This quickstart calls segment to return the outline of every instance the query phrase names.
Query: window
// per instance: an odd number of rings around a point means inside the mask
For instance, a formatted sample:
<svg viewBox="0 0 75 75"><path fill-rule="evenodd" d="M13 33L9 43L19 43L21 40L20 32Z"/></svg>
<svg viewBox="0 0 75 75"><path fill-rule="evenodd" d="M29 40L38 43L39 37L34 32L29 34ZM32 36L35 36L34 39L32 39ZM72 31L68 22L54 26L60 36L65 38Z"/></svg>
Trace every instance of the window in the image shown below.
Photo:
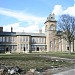
<svg viewBox="0 0 75 75"><path fill-rule="evenodd" d="M35 43L35 39L36 38L32 37L32 43Z"/></svg>
<svg viewBox="0 0 75 75"><path fill-rule="evenodd" d="M23 36L22 38L22 42L28 42L28 37L27 36Z"/></svg>
<svg viewBox="0 0 75 75"><path fill-rule="evenodd" d="M26 35L26 42L28 42L28 37Z"/></svg>
<svg viewBox="0 0 75 75"><path fill-rule="evenodd" d="M20 38L20 42L22 42L22 35Z"/></svg>
<svg viewBox="0 0 75 75"><path fill-rule="evenodd" d="M21 49L23 49L24 45L25 44L21 44Z"/></svg>
<svg viewBox="0 0 75 75"><path fill-rule="evenodd" d="M58 43L61 43L61 39L57 40L60 42Z"/></svg>
<svg viewBox="0 0 75 75"><path fill-rule="evenodd" d="M1 47L0 45L0 49L1 51Z"/></svg>
<svg viewBox="0 0 75 75"><path fill-rule="evenodd" d="M3 42L5 42L5 37L3 37Z"/></svg>
<svg viewBox="0 0 75 75"><path fill-rule="evenodd" d="M14 50L18 49L17 48L17 46L13 46Z"/></svg>
<svg viewBox="0 0 75 75"><path fill-rule="evenodd" d="M27 51L28 49L28 44L18 44L18 49L24 50L24 47Z"/></svg>
<svg viewBox="0 0 75 75"><path fill-rule="evenodd" d="M50 30L54 30L54 26L52 24L50 27Z"/></svg>
<svg viewBox="0 0 75 75"><path fill-rule="evenodd" d="M28 44L26 44L26 49L28 49Z"/></svg>
<svg viewBox="0 0 75 75"><path fill-rule="evenodd" d="M45 38L42 38L42 43L45 43Z"/></svg>
<svg viewBox="0 0 75 75"><path fill-rule="evenodd" d="M12 41L15 42L16 37L12 37Z"/></svg>
<svg viewBox="0 0 75 75"><path fill-rule="evenodd" d="M50 41L50 46L52 49L52 41Z"/></svg>
<svg viewBox="0 0 75 75"><path fill-rule="evenodd" d="M34 41L33 37L31 41L34 42Z"/></svg>
<svg viewBox="0 0 75 75"><path fill-rule="evenodd" d="M39 38L39 43L41 43L41 38Z"/></svg>
<svg viewBox="0 0 75 75"><path fill-rule="evenodd" d="M25 42L25 37L23 37L23 42Z"/></svg>
<svg viewBox="0 0 75 75"><path fill-rule="evenodd" d="M34 50L35 52L35 46L31 46L33 52Z"/></svg>
<svg viewBox="0 0 75 75"><path fill-rule="evenodd" d="M20 49L20 44L18 44L18 49Z"/></svg>
<svg viewBox="0 0 75 75"><path fill-rule="evenodd" d="M10 42L12 42L12 37L10 37Z"/></svg>
<svg viewBox="0 0 75 75"><path fill-rule="evenodd" d="M2 42L2 37L0 37L0 42Z"/></svg>
<svg viewBox="0 0 75 75"><path fill-rule="evenodd" d="M43 38L40 38L40 43L43 43Z"/></svg>
<svg viewBox="0 0 75 75"><path fill-rule="evenodd" d="M20 43L20 36L18 36L18 40Z"/></svg>
<svg viewBox="0 0 75 75"><path fill-rule="evenodd" d="M13 42L14 41L14 37L10 37L10 42Z"/></svg>
<svg viewBox="0 0 75 75"><path fill-rule="evenodd" d="M36 43L38 43L38 38L36 38Z"/></svg>
<svg viewBox="0 0 75 75"><path fill-rule="evenodd" d="M56 46L56 40L54 38L54 49Z"/></svg>

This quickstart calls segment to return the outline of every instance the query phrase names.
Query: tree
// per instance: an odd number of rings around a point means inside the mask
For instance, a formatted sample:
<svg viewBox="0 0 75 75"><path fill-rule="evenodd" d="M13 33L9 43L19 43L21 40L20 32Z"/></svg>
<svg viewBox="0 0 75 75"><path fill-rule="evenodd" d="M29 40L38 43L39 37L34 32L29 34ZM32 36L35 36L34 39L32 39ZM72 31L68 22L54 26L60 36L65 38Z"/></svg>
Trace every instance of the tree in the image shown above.
<svg viewBox="0 0 75 75"><path fill-rule="evenodd" d="M73 41L74 42L74 38L75 32L75 17L65 14L63 15L61 15L59 20L58 21L59 30L63 31L63 37L67 42L69 46L69 53L71 53L71 44ZM73 45L74 47L74 44L75 43L73 43Z"/></svg>

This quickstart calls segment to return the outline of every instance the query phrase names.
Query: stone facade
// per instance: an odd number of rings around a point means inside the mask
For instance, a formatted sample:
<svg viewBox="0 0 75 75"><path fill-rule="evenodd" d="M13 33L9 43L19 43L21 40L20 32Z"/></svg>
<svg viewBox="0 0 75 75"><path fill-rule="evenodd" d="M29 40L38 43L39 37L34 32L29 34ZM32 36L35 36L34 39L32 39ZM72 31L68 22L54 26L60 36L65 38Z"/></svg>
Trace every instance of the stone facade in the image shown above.
<svg viewBox="0 0 75 75"><path fill-rule="evenodd" d="M51 51L56 49L55 48L54 46L56 35L55 37L56 31L56 22L54 14L50 14L47 18L46 22L44 23L45 25L46 37L46 39L47 51Z"/></svg>
<svg viewBox="0 0 75 75"><path fill-rule="evenodd" d="M33 52L48 52L50 51L55 52L59 51L63 52L64 51L68 51L67 48L68 47L67 43L63 38L61 35L61 31L56 31L56 26L57 22L55 18L55 16L52 12L47 18L44 24L45 24L45 33L42 33L42 30L39 30L39 33L32 33L18 32L13 32L13 28L11 26L11 32L4 32L2 27L0 27L0 52L16 52L21 53L22 51L22 53L26 52L24 53ZM73 45L71 46L72 48L73 51Z"/></svg>

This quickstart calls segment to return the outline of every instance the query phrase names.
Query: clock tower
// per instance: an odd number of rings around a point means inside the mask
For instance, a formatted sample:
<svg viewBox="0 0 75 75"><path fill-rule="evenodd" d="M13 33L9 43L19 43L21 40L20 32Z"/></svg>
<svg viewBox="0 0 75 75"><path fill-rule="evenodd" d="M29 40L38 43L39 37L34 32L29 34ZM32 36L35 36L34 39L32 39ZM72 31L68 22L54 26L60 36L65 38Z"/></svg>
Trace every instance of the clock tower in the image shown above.
<svg viewBox="0 0 75 75"><path fill-rule="evenodd" d="M47 18L44 24L45 24L45 29L46 39L47 51L47 52L55 50L54 43L55 43L55 39L56 29L56 23L57 21L55 19L55 14L53 13L51 13Z"/></svg>

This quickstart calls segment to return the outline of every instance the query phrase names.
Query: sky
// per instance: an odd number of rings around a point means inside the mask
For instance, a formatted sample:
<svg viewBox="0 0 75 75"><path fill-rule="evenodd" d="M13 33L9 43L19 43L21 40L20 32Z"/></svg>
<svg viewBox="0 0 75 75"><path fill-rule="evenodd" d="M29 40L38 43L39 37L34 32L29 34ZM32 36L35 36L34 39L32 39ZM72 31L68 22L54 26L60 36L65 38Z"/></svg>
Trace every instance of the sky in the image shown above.
<svg viewBox="0 0 75 75"><path fill-rule="evenodd" d="M13 27L13 31L16 32L24 32L22 31L27 32L33 32L31 33L36 32L38 32L40 28L41 29L42 29L43 32L45 32L45 27L44 22L45 22L47 17L48 17L50 13L54 13L56 17L56 20L58 20L59 16L63 14L68 14L75 17L75 0L0 0L0 26L3 27L3 31L11 31L11 27Z"/></svg>

